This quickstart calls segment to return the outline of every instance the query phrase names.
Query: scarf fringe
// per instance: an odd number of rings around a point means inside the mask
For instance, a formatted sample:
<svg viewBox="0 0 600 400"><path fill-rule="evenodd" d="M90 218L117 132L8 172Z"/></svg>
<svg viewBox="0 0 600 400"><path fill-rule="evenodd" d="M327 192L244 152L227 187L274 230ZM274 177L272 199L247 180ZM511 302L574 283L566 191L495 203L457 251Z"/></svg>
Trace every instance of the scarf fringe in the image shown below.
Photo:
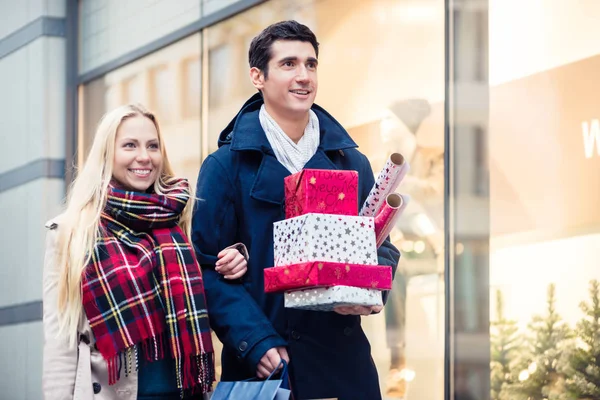
<svg viewBox="0 0 600 400"><path fill-rule="evenodd" d="M198 355L193 355L183 362L183 379L182 386L178 386L182 393L182 398L184 393L188 393L192 395L199 393L199 392L203 394L210 392L215 381L214 357L214 353L205 353Z"/></svg>
<svg viewBox="0 0 600 400"><path fill-rule="evenodd" d="M183 398L185 393L196 394L199 392L203 394L210 392L215 381L214 356L214 352L188 356L181 359L177 358L175 361L177 368L177 386L181 393ZM114 385L121 377L123 372L126 377L134 371L139 371L139 356L140 350L146 362L152 362L164 359L166 342L163 334L160 334L155 337L151 337L144 340L139 344L131 346L124 351L120 352L106 360L108 371L109 385Z"/></svg>

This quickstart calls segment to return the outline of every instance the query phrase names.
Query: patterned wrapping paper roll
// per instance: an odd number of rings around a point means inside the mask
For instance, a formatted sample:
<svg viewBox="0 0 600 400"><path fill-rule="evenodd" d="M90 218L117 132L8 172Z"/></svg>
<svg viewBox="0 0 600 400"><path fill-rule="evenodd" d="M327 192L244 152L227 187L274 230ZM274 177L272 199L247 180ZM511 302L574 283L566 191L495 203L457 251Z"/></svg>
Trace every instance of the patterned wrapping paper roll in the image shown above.
<svg viewBox="0 0 600 400"><path fill-rule="evenodd" d="M359 213L360 216L375 216L384 202L387 195L393 193L401 182L410 169L409 164L400 153L393 153L387 161L376 180L374 185L369 194Z"/></svg>
<svg viewBox="0 0 600 400"><path fill-rule="evenodd" d="M375 218L376 247L379 248L385 239L390 233L395 223L406 207L409 201L409 197L405 195L400 195L396 193L392 193L387 196L384 204Z"/></svg>

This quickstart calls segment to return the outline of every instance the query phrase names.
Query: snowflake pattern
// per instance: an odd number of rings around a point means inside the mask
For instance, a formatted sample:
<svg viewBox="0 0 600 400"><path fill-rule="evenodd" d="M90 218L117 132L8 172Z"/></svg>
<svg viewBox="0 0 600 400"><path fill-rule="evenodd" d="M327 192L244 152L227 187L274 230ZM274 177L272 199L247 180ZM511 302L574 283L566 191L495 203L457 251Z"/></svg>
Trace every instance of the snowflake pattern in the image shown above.
<svg viewBox="0 0 600 400"><path fill-rule="evenodd" d="M368 265L378 265L374 221L373 217L364 217L311 213L274 223L274 266L284 266L306 262L318 261L341 262Z"/></svg>

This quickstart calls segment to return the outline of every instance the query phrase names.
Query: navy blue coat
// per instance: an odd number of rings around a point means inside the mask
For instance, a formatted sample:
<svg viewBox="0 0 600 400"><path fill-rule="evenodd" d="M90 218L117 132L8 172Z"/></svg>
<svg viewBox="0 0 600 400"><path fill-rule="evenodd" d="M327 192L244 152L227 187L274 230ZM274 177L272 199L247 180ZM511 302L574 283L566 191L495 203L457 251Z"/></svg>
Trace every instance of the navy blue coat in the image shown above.
<svg viewBox="0 0 600 400"><path fill-rule="evenodd" d="M316 312L283 308L283 294L264 294L263 269L273 266L273 223L284 219L284 178L291 173L278 162L260 124L258 114L263 99L257 94L248 100L239 113L221 134L219 141L220 148L205 160L200 171L197 186L197 201L193 219L192 239L202 268L211 325L224 346L222 354L222 380L241 380L255 376L257 364L267 350L277 346L288 346L292 386L296 399L337 397L341 400L372 400L381 398L377 372L370 353L370 345L362 329L359 316L344 316L331 312ZM360 202L361 206L374 183L373 172L366 157L357 150L357 146L340 124L322 108L314 104L313 109L319 119L321 134L319 149L304 168L355 170L359 172ZM242 279L233 282L224 279L213 269L219 250L237 242L243 242L249 250L248 272ZM387 240L378 251L379 263L396 268L400 253Z"/></svg>

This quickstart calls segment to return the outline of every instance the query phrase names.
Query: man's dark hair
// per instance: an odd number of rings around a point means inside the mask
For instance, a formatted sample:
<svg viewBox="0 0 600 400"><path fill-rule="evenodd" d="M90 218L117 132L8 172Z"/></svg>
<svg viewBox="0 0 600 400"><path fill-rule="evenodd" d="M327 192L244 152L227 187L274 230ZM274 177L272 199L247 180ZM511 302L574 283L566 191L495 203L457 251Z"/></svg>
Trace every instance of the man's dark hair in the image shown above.
<svg viewBox="0 0 600 400"><path fill-rule="evenodd" d="M250 45L249 52L249 63L251 68L255 67L262 71L266 80L268 73L268 64L272 56L271 51L272 45L275 41L280 40L309 42L313 47L318 59L318 48L319 44L314 33L308 27L293 20L289 20L276 23L269 26L253 39Z"/></svg>

